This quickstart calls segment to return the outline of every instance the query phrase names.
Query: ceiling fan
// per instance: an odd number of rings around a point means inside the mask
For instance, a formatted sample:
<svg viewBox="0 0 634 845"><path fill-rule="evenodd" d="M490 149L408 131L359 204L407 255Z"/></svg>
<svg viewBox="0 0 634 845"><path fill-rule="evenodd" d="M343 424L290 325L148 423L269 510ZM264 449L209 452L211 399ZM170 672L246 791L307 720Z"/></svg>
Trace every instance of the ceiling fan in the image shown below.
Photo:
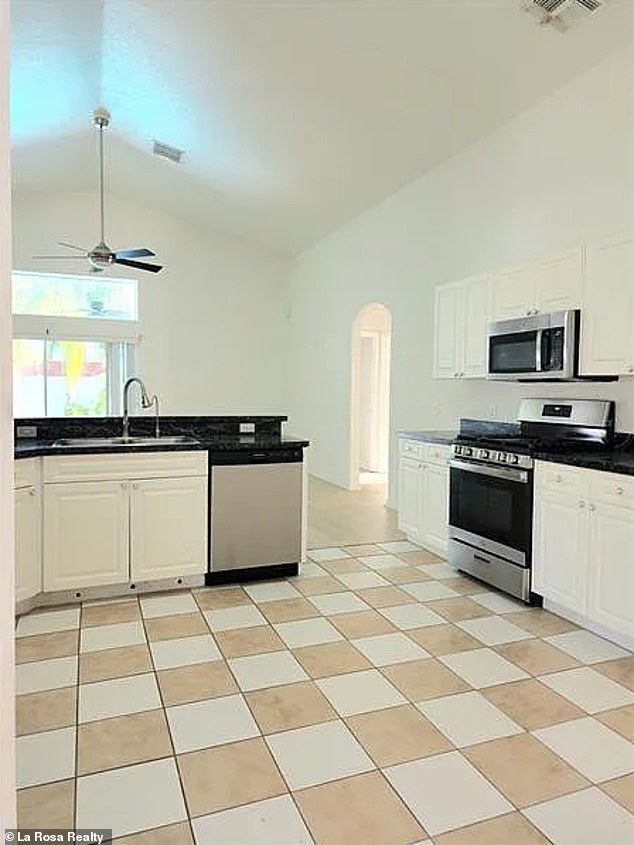
<svg viewBox="0 0 634 845"><path fill-rule="evenodd" d="M138 248L118 250L113 250L105 243L104 202L104 160L103 137L105 128L109 125L111 117L109 112L105 109L97 109L93 114L93 123L99 131L99 155L100 239L99 243L89 250L64 242L57 242L62 246L78 251L80 255L65 255L33 256L37 259L83 259L90 261L92 272L100 272L112 265L117 264L155 273L161 270L162 266L133 259L156 256L154 252L146 248Z"/></svg>

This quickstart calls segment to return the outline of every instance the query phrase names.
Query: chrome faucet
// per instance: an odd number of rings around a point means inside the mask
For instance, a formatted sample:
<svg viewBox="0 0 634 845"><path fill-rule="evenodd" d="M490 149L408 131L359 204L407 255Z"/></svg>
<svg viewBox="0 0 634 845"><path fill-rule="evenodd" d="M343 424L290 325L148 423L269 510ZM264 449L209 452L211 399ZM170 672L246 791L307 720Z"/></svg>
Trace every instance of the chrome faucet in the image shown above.
<svg viewBox="0 0 634 845"><path fill-rule="evenodd" d="M129 391L133 384L138 384L141 392L141 404L142 408L146 409L151 407L156 399L157 413L157 426L158 424L158 400L155 396L151 399L143 382L139 377L131 377L125 383L123 390L123 439L129 438Z"/></svg>

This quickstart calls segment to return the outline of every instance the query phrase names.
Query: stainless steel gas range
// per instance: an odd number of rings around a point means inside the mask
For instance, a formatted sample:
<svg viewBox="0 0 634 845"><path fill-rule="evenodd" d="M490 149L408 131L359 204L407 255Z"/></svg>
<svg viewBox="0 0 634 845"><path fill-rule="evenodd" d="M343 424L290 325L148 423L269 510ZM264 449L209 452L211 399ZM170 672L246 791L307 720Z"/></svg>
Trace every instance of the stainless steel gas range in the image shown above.
<svg viewBox="0 0 634 845"><path fill-rule="evenodd" d="M573 448L600 448L609 444L614 437L614 403L609 401L579 400L526 399L521 402L517 425L463 420L450 464L449 525L448 559L453 566L527 602L531 602L531 575L533 496L533 466L535 454Z"/></svg>

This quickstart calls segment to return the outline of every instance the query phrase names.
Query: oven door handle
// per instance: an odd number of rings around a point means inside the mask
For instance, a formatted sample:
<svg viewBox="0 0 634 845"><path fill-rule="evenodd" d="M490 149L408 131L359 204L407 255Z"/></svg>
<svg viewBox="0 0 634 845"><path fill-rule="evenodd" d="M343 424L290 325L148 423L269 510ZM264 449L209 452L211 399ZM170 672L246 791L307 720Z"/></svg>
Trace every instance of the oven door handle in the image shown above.
<svg viewBox="0 0 634 845"><path fill-rule="evenodd" d="M543 369L542 353L543 341L544 330L540 327L536 332L536 353L535 357L536 365L535 370L537 373L541 373Z"/></svg>
<svg viewBox="0 0 634 845"><path fill-rule="evenodd" d="M510 480L526 484L529 483L529 473L525 470L508 467L498 466L491 466L452 459L449 463L450 468L482 475Z"/></svg>

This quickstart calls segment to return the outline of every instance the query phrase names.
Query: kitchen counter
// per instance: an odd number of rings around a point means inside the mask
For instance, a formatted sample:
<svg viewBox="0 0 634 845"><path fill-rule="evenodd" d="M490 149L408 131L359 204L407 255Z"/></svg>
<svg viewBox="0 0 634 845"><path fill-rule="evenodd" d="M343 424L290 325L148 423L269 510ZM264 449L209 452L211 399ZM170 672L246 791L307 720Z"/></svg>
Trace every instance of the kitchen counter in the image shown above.
<svg viewBox="0 0 634 845"><path fill-rule="evenodd" d="M634 476L634 451L611 449L585 450L555 453L557 454L537 452L534 456L536 460L541 460L583 468Z"/></svg>
<svg viewBox="0 0 634 845"><path fill-rule="evenodd" d="M426 431L409 431L401 430L397 432L399 438L419 441L433 443L445 444L449 445L453 443L457 436L457 431L430 430Z"/></svg>

